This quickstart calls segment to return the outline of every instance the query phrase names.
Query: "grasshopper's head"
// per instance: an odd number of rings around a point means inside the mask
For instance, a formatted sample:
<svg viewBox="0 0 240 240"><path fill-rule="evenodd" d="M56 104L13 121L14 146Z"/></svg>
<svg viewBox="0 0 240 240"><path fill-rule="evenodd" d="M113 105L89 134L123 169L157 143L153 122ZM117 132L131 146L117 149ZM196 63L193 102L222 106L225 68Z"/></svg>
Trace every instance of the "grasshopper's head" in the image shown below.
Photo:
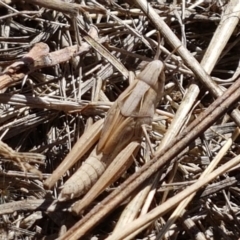
<svg viewBox="0 0 240 240"><path fill-rule="evenodd" d="M152 90L154 90L155 91L157 96L156 101L156 103L159 102L162 97L164 88L165 82L164 65L162 61L158 60L154 60L146 65L145 67L138 76L138 79L140 79L150 86Z"/></svg>

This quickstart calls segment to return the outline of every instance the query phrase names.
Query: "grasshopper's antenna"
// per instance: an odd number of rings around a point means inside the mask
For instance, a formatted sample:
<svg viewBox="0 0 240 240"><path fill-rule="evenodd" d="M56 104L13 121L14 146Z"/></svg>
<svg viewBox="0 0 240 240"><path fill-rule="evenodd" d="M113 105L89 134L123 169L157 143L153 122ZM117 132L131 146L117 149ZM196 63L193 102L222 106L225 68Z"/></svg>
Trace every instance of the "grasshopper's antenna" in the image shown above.
<svg viewBox="0 0 240 240"><path fill-rule="evenodd" d="M156 53L154 57L154 60L158 60L160 58L161 50L160 48L161 44L161 39L162 41L160 33L158 30L157 35L157 39L158 43ZM171 52L170 53L163 62L164 63L166 63L172 56L180 47L182 45L180 45Z"/></svg>
<svg viewBox="0 0 240 240"><path fill-rule="evenodd" d="M169 54L163 62L164 63L166 63L172 56L182 45L180 45L177 47L171 52Z"/></svg>
<svg viewBox="0 0 240 240"><path fill-rule="evenodd" d="M158 42L157 49L156 53L154 57L154 60L158 60L160 56L161 52L160 46L161 42L161 36L159 30L157 33L157 40Z"/></svg>

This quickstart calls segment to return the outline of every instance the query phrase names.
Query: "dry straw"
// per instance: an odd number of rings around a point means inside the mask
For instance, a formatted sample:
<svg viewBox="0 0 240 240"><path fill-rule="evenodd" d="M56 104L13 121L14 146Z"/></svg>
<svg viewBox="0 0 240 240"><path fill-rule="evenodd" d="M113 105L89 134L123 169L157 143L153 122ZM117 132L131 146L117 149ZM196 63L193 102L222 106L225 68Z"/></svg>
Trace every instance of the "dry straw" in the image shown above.
<svg viewBox="0 0 240 240"><path fill-rule="evenodd" d="M239 234L239 191L238 184L239 148L238 144L240 120L238 105L240 94L239 63L239 33L240 2L236 0L225 1L209 0L156 1L146 0L124 1L120 0L86 1L46 0L0 0L0 91L0 130L1 134L0 149L0 182L2 226L1 231L2 239L130 239L235 239Z"/></svg>

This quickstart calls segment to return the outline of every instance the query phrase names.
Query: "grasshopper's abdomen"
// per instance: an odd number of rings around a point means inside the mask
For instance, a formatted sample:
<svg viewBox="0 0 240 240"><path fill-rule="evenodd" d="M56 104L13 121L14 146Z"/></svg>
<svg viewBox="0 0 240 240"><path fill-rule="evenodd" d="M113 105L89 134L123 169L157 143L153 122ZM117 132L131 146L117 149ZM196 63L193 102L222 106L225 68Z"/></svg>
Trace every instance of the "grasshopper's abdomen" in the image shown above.
<svg viewBox="0 0 240 240"><path fill-rule="evenodd" d="M87 159L80 167L71 177L71 178L67 180L62 189L59 195L58 200L60 201L64 201L66 200L75 198L80 196L86 193L93 185L102 174L105 171L107 163L103 161L101 161L103 156L101 155L96 155L95 151L93 151L89 157Z"/></svg>

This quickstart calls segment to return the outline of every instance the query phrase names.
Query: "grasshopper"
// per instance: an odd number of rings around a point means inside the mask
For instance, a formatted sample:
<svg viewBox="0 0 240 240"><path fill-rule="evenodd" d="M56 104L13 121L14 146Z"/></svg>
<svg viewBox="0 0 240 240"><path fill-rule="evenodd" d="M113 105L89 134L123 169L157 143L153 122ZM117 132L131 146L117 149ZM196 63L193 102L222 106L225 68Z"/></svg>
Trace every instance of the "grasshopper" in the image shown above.
<svg viewBox="0 0 240 240"><path fill-rule="evenodd" d="M58 200L64 200L80 196L87 192L94 184L117 155L132 142L141 142L144 126L151 126L156 107L162 97L165 81L165 75L163 70L164 66L162 62L158 60L154 60L146 65L146 67L136 76L134 80L129 86L118 98L109 110L106 118L104 122L99 141L96 147L85 162L64 185L61 191Z"/></svg>

